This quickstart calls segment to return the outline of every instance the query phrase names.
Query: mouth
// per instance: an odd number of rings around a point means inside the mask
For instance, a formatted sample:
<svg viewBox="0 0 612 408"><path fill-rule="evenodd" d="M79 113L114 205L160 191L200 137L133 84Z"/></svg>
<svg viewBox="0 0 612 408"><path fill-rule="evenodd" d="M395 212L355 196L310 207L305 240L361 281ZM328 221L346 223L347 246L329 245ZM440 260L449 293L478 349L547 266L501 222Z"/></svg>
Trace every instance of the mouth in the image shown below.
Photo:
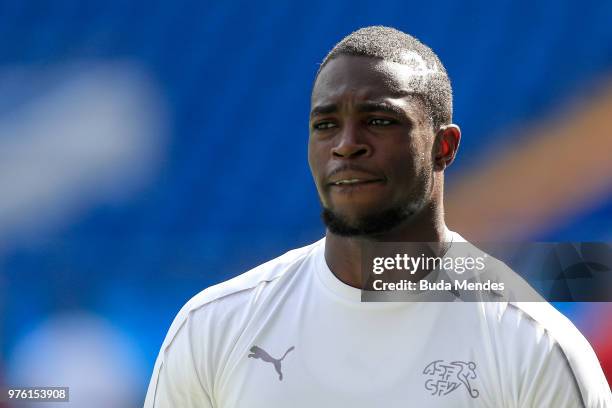
<svg viewBox="0 0 612 408"><path fill-rule="evenodd" d="M370 190L376 189L386 184L387 179L383 176L367 169L358 167L354 165L350 166L343 166L329 173L326 185L329 190L338 193L347 193L351 194L359 192L370 192Z"/></svg>
<svg viewBox="0 0 612 408"><path fill-rule="evenodd" d="M384 181L381 179L367 179L352 178L348 179L341 179L328 184L334 186L348 186L359 185L375 183L381 183Z"/></svg>
<svg viewBox="0 0 612 408"><path fill-rule="evenodd" d="M352 193L367 192L377 189L385 185L385 180L381 179L370 179L348 178L345 179L340 179L328 184L331 191L342 194L345 193L354 194Z"/></svg>

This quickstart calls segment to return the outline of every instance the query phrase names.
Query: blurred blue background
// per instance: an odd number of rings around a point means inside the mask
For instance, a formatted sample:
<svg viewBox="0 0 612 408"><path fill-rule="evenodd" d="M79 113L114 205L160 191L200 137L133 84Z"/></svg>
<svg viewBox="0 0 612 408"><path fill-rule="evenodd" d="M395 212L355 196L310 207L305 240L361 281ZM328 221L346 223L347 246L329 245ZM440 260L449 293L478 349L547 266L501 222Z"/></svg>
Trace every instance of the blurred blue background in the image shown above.
<svg viewBox="0 0 612 408"><path fill-rule="evenodd" d="M122 1L87 2L0 1L0 335L0 384L71 385L74 406L93 406L79 401L80 395L98 395L100 406L140 406L157 353L171 320L184 303L203 288L240 273L287 250L310 243L323 235L318 202L306 160L308 129L309 96L317 65L336 42L359 27L376 24L392 26L416 36L439 54L454 84L455 120L464 131L460 153L447 175L450 226L470 239L488 239L612 241L612 168L609 163L612 133L598 112L609 108L612 65L612 1L469 1L407 2L325 1L296 2ZM531 146L546 137L568 149L535 197L517 195L519 203L495 201L501 190L521 189L530 177L515 179L495 167L501 155L511 168L527 162L532 175L552 166L525 158L520 146ZM566 304L556 304L588 336L602 360L610 361L611 326L610 304ZM458 216L477 201L495 210L498 218ZM471 178L471 174L499 174L511 184L486 185ZM538 200L554 202L546 211L537 209ZM512 213L512 208L530 208L531 213Z"/></svg>

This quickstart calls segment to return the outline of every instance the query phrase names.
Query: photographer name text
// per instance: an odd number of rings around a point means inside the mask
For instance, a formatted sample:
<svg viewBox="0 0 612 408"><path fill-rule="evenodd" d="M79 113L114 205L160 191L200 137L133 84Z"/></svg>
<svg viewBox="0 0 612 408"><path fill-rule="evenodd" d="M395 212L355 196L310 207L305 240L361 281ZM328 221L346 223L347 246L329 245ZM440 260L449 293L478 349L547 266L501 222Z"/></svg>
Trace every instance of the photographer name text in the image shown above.
<svg viewBox="0 0 612 408"><path fill-rule="evenodd" d="M489 280L481 282L470 282L466 280L461 280L447 281L443 280L432 282L424 279L419 281L404 280L406 279L395 282L386 282L382 280L375 280L372 284L372 288L377 291L449 291L453 290L458 291L503 291L505 286L503 282L493 282Z"/></svg>

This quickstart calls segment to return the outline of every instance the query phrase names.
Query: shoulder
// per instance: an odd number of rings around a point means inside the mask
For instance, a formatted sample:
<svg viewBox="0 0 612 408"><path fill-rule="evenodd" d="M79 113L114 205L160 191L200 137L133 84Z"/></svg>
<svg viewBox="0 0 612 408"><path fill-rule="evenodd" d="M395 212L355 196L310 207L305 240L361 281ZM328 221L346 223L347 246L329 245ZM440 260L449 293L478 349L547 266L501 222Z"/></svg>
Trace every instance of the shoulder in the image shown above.
<svg viewBox="0 0 612 408"><path fill-rule="evenodd" d="M231 279L209 287L203 290L193 297L181 308L170 327L162 348L167 347L188 319L209 320L214 313L220 318L229 318L228 313L244 311L244 306L257 301L268 286L273 285L282 285L285 281L290 280L300 267L320 245L324 245L324 238L310 245L289 251L282 255Z"/></svg>
<svg viewBox="0 0 612 408"><path fill-rule="evenodd" d="M506 294L506 299L518 299L530 301L508 301L487 303L483 309L488 328L488 338L492 339L491 346L496 352L498 361L507 374L513 373L517 382L510 385L512 395L519 395L521 406L566 406L568 401L581 400L584 407L612 407L612 396L599 362L590 344L573 323L546 301L521 277L503 262L490 256L487 261L488 277L505 282L510 289ZM475 254L483 253L480 249L471 244L458 234L453 233L453 242L463 243L460 251ZM551 397L553 389L557 391L557 397Z"/></svg>
<svg viewBox="0 0 612 408"><path fill-rule="evenodd" d="M262 302L285 287L294 283L302 270L301 266L309 259L314 250L324 243L324 239L308 246L290 251L249 271L229 280L205 289L189 300L177 314L168 331L159 353L149 385L145 406L152 406L154 400L166 401L166 406L210 406L205 403L213 391L218 366L231 352L234 344L252 315ZM195 398L199 398L197 404L191 405Z"/></svg>

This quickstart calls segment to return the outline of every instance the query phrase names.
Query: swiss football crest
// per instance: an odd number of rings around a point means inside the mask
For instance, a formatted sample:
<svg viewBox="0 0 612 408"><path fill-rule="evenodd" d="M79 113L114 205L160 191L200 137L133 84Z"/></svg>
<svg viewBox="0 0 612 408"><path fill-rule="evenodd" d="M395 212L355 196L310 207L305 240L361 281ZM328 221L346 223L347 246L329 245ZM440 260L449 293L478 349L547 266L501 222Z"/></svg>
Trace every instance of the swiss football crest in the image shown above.
<svg viewBox="0 0 612 408"><path fill-rule="evenodd" d="M427 365L423 371L423 374L429 377L425 382L425 389L431 392L431 395L435 395L440 396L448 394L464 385L467 391L472 398L477 398L479 395L479 390L475 389L470 381L477 379L476 368L476 364L473 362L453 361L448 363L443 360L436 360Z"/></svg>

